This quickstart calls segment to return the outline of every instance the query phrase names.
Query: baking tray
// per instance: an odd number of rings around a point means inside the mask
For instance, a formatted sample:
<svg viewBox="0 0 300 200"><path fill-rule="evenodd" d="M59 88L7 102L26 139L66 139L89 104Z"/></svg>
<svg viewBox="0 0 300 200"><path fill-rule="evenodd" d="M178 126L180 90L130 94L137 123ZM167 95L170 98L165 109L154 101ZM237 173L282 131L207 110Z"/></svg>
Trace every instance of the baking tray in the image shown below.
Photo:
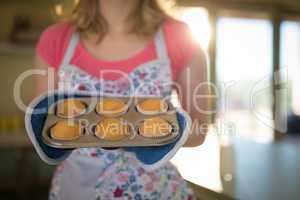
<svg viewBox="0 0 300 200"><path fill-rule="evenodd" d="M164 113L152 114L143 114L137 111L136 106L139 102L146 100L148 98L135 98L109 97L92 97L75 98L71 97L69 99L74 99L82 101L88 105L87 111L85 113L73 118L65 118L56 115L56 107L60 102L68 99L62 99L58 101L49 108L47 117L44 125L42 134L44 142L51 147L67 149L77 148L96 147L110 148L121 147L134 147L157 146L162 146L174 142L179 136L179 126L176 114L176 109L169 100L165 100L168 105L168 111ZM112 99L116 98L125 102L129 107L127 112L121 115L112 117L123 118L130 126L130 135L123 139L116 141L110 141L98 138L93 131L93 127L106 116L97 113L95 108L99 101L106 99ZM153 138L149 138L139 135L137 128L140 122L144 120L155 116L159 116L169 122L172 126L172 133L166 136ZM55 139L50 136L50 130L58 121L68 120L77 122L83 125L83 134L79 138L70 141L66 140L59 140Z"/></svg>

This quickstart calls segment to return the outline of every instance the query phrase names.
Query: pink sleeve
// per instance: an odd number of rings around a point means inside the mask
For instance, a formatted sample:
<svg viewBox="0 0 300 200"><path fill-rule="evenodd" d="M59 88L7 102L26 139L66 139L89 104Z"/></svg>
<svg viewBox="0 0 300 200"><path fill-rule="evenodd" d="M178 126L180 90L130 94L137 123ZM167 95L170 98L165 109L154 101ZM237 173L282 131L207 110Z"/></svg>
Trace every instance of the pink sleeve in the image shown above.
<svg viewBox="0 0 300 200"><path fill-rule="evenodd" d="M56 69L60 68L59 67L65 52L72 33L71 26L66 23L58 23L60 24L55 24L45 29L41 35L36 47L36 54L40 56L43 60Z"/></svg>
<svg viewBox="0 0 300 200"><path fill-rule="evenodd" d="M199 50L200 46L193 38L189 28L188 25L183 22L173 19L169 19L165 22L164 29L164 30L166 41L169 57L171 61L173 79L176 79L179 72L186 67L192 58L195 53Z"/></svg>

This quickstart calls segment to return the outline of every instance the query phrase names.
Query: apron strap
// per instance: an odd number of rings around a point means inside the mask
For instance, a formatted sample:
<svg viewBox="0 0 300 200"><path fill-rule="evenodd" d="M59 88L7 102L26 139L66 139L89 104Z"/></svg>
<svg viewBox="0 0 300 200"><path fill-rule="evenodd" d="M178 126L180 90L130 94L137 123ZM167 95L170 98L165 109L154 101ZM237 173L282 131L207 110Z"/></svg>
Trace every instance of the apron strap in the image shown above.
<svg viewBox="0 0 300 200"><path fill-rule="evenodd" d="M163 29L164 28L160 27L155 37L155 44L157 55L159 59L168 59L168 54L166 44L165 42Z"/></svg>
<svg viewBox="0 0 300 200"><path fill-rule="evenodd" d="M67 49L62 62L61 65L61 67L69 65L75 51L77 43L78 43L79 39L79 33L75 32L74 32L71 37L71 40L70 41Z"/></svg>

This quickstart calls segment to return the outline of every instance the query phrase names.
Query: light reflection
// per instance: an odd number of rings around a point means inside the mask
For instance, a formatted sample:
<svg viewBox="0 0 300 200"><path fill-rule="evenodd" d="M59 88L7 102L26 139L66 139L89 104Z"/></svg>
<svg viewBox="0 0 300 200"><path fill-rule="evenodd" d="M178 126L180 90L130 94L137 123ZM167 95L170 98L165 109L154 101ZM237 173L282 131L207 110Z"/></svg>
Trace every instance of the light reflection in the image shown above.
<svg viewBox="0 0 300 200"><path fill-rule="evenodd" d="M63 9L63 5L61 4L57 4L54 6L55 14L58 16L62 16L64 12Z"/></svg>
<svg viewBox="0 0 300 200"><path fill-rule="evenodd" d="M204 50L207 50L209 45L211 34L211 29L207 10L203 8L188 8L183 11L183 15L179 18L183 21L188 24L195 39L201 46Z"/></svg>
<svg viewBox="0 0 300 200"><path fill-rule="evenodd" d="M217 192L222 192L223 189L220 177L220 146L218 140L217 135L213 133L208 133L205 142L201 146L193 148L181 148L176 155L172 158L171 162L177 167L181 175L184 179L189 181L197 185L201 185L201 186Z"/></svg>

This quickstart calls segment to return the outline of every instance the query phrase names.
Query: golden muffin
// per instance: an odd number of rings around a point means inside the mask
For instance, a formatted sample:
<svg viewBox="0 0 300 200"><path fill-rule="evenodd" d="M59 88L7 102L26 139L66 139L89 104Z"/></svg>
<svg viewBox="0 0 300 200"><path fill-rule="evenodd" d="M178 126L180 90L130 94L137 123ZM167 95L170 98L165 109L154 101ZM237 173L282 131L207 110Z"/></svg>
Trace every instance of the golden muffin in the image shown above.
<svg viewBox="0 0 300 200"><path fill-rule="evenodd" d="M86 112L87 107L85 103L79 100L73 99L66 99L68 100L64 100L58 103L56 112L58 116L69 118L78 116Z"/></svg>
<svg viewBox="0 0 300 200"><path fill-rule="evenodd" d="M146 114L154 114L166 112L168 109L168 105L165 101L160 99L152 98L153 99L148 99L141 102L136 106L138 111L141 113Z"/></svg>
<svg viewBox="0 0 300 200"><path fill-rule="evenodd" d="M50 135L53 139L62 140L74 140L80 137L81 135L82 130L79 124L74 122L66 121L62 121L57 123L50 129Z"/></svg>
<svg viewBox="0 0 300 200"><path fill-rule="evenodd" d="M101 99L96 108L97 113L104 115L119 115L124 113L128 110L128 106L121 100L117 99Z"/></svg>
<svg viewBox="0 0 300 200"><path fill-rule="evenodd" d="M101 139L113 141L120 140L128 136L129 134L129 126L123 120L114 118L106 118L102 120L96 125L95 131L95 135Z"/></svg>
<svg viewBox="0 0 300 200"><path fill-rule="evenodd" d="M156 137L161 137L166 136L172 133L172 128L171 124L167 121L159 117L155 117L144 120L139 127L139 134L142 136L151 138Z"/></svg>

